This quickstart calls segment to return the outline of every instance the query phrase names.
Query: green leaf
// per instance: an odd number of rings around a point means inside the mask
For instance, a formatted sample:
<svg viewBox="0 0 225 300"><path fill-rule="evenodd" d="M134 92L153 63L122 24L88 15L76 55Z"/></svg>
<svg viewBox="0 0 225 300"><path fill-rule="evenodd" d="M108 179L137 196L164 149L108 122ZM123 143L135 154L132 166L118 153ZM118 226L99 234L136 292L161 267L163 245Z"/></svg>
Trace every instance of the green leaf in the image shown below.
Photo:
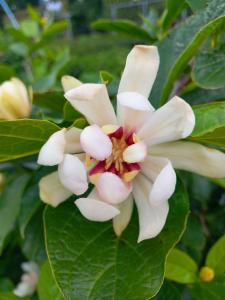
<svg viewBox="0 0 225 300"><path fill-rule="evenodd" d="M6 278L0 278L0 292L9 292L13 290L14 289L14 285L13 283L10 279Z"/></svg>
<svg viewBox="0 0 225 300"><path fill-rule="evenodd" d="M160 42L158 45L160 56L160 65L158 74L151 95L152 102L156 107L160 98L161 104L163 104L167 101L175 81L188 64L189 60L195 55L203 41L207 39L212 33L215 33L216 28L223 23L225 19L224 12L224 0L213 0L206 9L202 10L197 14L188 18L182 23L177 25L170 35Z"/></svg>
<svg viewBox="0 0 225 300"><path fill-rule="evenodd" d="M102 71L104 70L100 71L100 77L101 81L103 84L107 84L111 83L114 79L114 76L110 73L107 71Z"/></svg>
<svg viewBox="0 0 225 300"><path fill-rule="evenodd" d="M5 161L27 156L38 153L41 147L52 134L60 129L58 126L48 121L42 120L18 120L14 121L0 121L0 161Z"/></svg>
<svg viewBox="0 0 225 300"><path fill-rule="evenodd" d="M176 286L170 282L168 281L164 281L164 283L162 287L157 295L154 299L157 300L182 300L182 297L180 292Z"/></svg>
<svg viewBox="0 0 225 300"><path fill-rule="evenodd" d="M196 119L196 122L194 130L189 138L191 140L203 143L216 145L217 146L225 146L225 117L224 119L225 113L225 102L216 102L212 103L200 105L197 105L193 107Z"/></svg>
<svg viewBox="0 0 225 300"><path fill-rule="evenodd" d="M20 29L22 33L26 36L30 38L38 38L40 33L39 27L37 22L36 21L27 19L20 22Z"/></svg>
<svg viewBox="0 0 225 300"><path fill-rule="evenodd" d="M69 122L73 122L77 119L83 116L79 113L79 112L75 110L73 106L68 102L66 102L63 109L63 116L64 120Z"/></svg>
<svg viewBox="0 0 225 300"><path fill-rule="evenodd" d="M0 299L3 300L28 300L28 298L18 297L12 293L11 292L1 293L0 291Z"/></svg>
<svg viewBox="0 0 225 300"><path fill-rule="evenodd" d="M63 298L56 283L54 278L48 261L46 261L42 266L40 272L38 284L38 290L39 300L63 300Z"/></svg>
<svg viewBox="0 0 225 300"><path fill-rule="evenodd" d="M177 17L181 12L185 6L185 0L166 0L165 6L165 10L163 14L161 22L163 29L164 30L168 30Z"/></svg>
<svg viewBox="0 0 225 300"><path fill-rule="evenodd" d="M44 38L45 37L49 37L56 34L61 31L66 29L67 27L68 29L69 23L67 20L63 20L61 21L55 22L47 27L45 29L43 33Z"/></svg>
<svg viewBox="0 0 225 300"><path fill-rule="evenodd" d="M209 49L205 48L197 55L194 66L192 72L192 78L195 83L199 86L206 89L215 89L220 88L225 86L225 44L222 44L219 48L213 49L214 48Z"/></svg>
<svg viewBox="0 0 225 300"><path fill-rule="evenodd" d="M206 265L210 267L214 270L216 274L221 274L225 272L225 235L224 235L215 243L209 251L206 260Z"/></svg>
<svg viewBox="0 0 225 300"><path fill-rule="evenodd" d="M101 223L88 221L80 214L72 202L68 201L59 206L57 209L47 207L44 215L44 219L46 246L52 269L55 277L66 299L74 300L93 299L110 299L119 300L150 299L158 292L162 283L164 275L164 265L168 252L180 238L185 226L188 212L188 200L182 184L178 181L176 192L170 200L170 211L166 225L161 234L155 238L137 244L138 228L136 214L132 219L131 223L120 238L116 237L113 231L111 222L107 222Z"/></svg>
<svg viewBox="0 0 225 300"><path fill-rule="evenodd" d="M45 108L58 112L62 113L63 108L66 102L66 101L63 95L63 92L59 92L49 91L51 92L35 93L34 92L33 100L33 104L34 104L43 108Z"/></svg>
<svg viewBox="0 0 225 300"><path fill-rule="evenodd" d="M0 82L2 82L6 80L8 80L12 77L15 76L15 71L13 67L9 65L4 64L0 64Z"/></svg>
<svg viewBox="0 0 225 300"><path fill-rule="evenodd" d="M178 249L172 249L167 258L166 265L165 277L170 280L172 280L176 282L184 284L188 284L193 283L197 281L197 273L198 267L195 261L186 253Z"/></svg>
<svg viewBox="0 0 225 300"><path fill-rule="evenodd" d="M11 231L18 216L20 208L21 200L23 192L28 180L28 176L26 175L19 175L17 179L16 179L12 182L8 186L0 196L0 253L2 252L4 241L7 236Z"/></svg>
<svg viewBox="0 0 225 300"><path fill-rule="evenodd" d="M132 38L138 39L143 41L150 42L153 40L149 33L134 22L129 20L123 19L112 20L108 19L101 19L92 23L92 26L94 29L107 31L111 32L115 32L117 33L126 35Z"/></svg>
<svg viewBox="0 0 225 300"><path fill-rule="evenodd" d="M224 300L225 298L225 276L223 275L216 278L212 281L208 283L201 283L195 284L190 288L191 296L192 296L194 300Z"/></svg>
<svg viewBox="0 0 225 300"><path fill-rule="evenodd" d="M206 7L207 3L211 1L209 0L186 0L187 4L189 5L193 12L196 12Z"/></svg>

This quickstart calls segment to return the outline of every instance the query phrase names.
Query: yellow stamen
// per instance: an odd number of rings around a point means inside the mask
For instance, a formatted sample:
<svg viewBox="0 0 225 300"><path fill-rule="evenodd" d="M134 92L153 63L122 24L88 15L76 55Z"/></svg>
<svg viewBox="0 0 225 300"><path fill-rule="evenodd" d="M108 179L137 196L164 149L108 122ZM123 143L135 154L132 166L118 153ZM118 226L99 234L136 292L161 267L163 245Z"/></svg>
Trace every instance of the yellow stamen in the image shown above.
<svg viewBox="0 0 225 300"><path fill-rule="evenodd" d="M90 176L89 177L90 182L95 185L98 179L102 174L103 173L97 173L95 174L94 174Z"/></svg>
<svg viewBox="0 0 225 300"><path fill-rule="evenodd" d="M127 172L123 174L123 179L125 182L129 182L133 180L139 172L140 171L135 170L133 171Z"/></svg>
<svg viewBox="0 0 225 300"><path fill-rule="evenodd" d="M133 139L134 143L136 143L140 142L140 138L134 133L133 135Z"/></svg>
<svg viewBox="0 0 225 300"><path fill-rule="evenodd" d="M85 164L86 168L89 168L91 166L92 162L92 160L90 156L86 154L85 159Z"/></svg>
<svg viewBox="0 0 225 300"><path fill-rule="evenodd" d="M210 282L214 279L215 275L215 273L213 269L209 267L205 266L201 268L200 271L199 275L202 282Z"/></svg>

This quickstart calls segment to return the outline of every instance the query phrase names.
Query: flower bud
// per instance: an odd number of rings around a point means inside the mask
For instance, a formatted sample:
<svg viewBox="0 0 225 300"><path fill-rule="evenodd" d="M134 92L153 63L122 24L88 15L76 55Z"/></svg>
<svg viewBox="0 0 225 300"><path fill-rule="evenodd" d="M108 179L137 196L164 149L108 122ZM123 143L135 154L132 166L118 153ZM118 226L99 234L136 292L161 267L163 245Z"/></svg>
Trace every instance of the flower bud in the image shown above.
<svg viewBox="0 0 225 300"><path fill-rule="evenodd" d="M25 118L29 116L31 112L31 103L29 97L28 91L22 81L17 78L13 78L9 81L4 81L0 86L0 119L13 120L21 118Z"/></svg>
<svg viewBox="0 0 225 300"><path fill-rule="evenodd" d="M201 268L200 271L199 275L202 282L209 282L213 280L215 276L215 273L213 269L209 267L205 266Z"/></svg>

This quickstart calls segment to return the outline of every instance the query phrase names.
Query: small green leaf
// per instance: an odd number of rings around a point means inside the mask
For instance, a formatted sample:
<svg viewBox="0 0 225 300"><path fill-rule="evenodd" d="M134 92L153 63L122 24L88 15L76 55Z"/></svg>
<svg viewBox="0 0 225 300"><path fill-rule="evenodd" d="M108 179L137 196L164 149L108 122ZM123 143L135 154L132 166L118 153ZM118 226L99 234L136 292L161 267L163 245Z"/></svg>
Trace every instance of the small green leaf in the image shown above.
<svg viewBox="0 0 225 300"><path fill-rule="evenodd" d="M43 33L43 37L48 37L48 38L53 35L54 35L61 31L65 30L69 26L69 22L67 20L63 20L61 21L55 22L47 27L45 29Z"/></svg>
<svg viewBox="0 0 225 300"><path fill-rule="evenodd" d="M5 161L27 156L32 155L38 153L41 147L52 134L60 129L58 126L48 121L42 120L32 120L26 119L28 120L4 121L0 121L0 161Z"/></svg>
<svg viewBox="0 0 225 300"><path fill-rule="evenodd" d="M216 89L221 88L225 86L225 44L216 49L212 48L208 49L202 49L197 56L195 62L192 72L192 78L196 83L199 86L206 89Z"/></svg>
<svg viewBox="0 0 225 300"><path fill-rule="evenodd" d="M138 231L138 227L136 213L131 222L131 223L120 238L116 237L113 231L111 222L100 223L87 221L78 211L73 202L67 201L55 209L50 207L45 208L44 220L46 244L48 255L55 278L66 299L75 300L92 299L137 300L151 299L158 291L163 282L165 261L168 252L180 238L185 226L188 212L188 206L187 197L182 184L178 181L176 192L170 200L170 210L166 225L160 235L153 239L137 243Z"/></svg>
<svg viewBox="0 0 225 300"><path fill-rule="evenodd" d="M39 300L63 300L63 298L56 283L54 278L48 261L46 261L42 266L40 272L38 286L38 290Z"/></svg>
<svg viewBox="0 0 225 300"><path fill-rule="evenodd" d="M66 102L63 109L63 116L64 120L69 122L73 122L77 119L83 116L79 113L79 112L75 110L73 106L68 102Z"/></svg>
<svg viewBox="0 0 225 300"><path fill-rule="evenodd" d="M138 39L144 41L150 42L153 40L149 33L144 29L138 25L134 22L129 20L123 19L112 20L108 19L101 19L92 23L92 26L94 29L108 31L126 35L132 38Z"/></svg>
<svg viewBox="0 0 225 300"><path fill-rule="evenodd" d="M43 108L45 108L58 112L62 113L63 108L66 102L66 101L63 95L63 92L59 92L49 91L51 92L35 93L34 92L33 100L33 104L34 104Z"/></svg>
<svg viewBox="0 0 225 300"><path fill-rule="evenodd" d="M195 261L186 253L178 249L172 249L167 258L166 265L165 277L170 280L172 280L179 283L186 284L193 283L197 281L197 273L198 267Z"/></svg>
<svg viewBox="0 0 225 300"><path fill-rule="evenodd" d="M3 81L11 79L11 77L15 76L15 71L13 67L9 65L4 64L0 64L0 82L4 82Z"/></svg>
<svg viewBox="0 0 225 300"><path fill-rule="evenodd" d="M223 275L220 276L216 278L212 281L208 283L197 283L190 287L191 296L193 297L193 300L224 300L225 298L225 276Z"/></svg>
<svg viewBox="0 0 225 300"><path fill-rule="evenodd" d="M225 146L225 117L224 119L225 113L225 102L215 102L213 103L205 104L201 105L197 105L193 107L196 119L196 122L194 130L191 135L189 139L199 142L208 144L212 144L218 146Z"/></svg>
<svg viewBox="0 0 225 300"><path fill-rule="evenodd" d="M112 74L107 71L100 71L100 78L102 83L104 84L108 84L114 80L114 78Z"/></svg>
<svg viewBox="0 0 225 300"><path fill-rule="evenodd" d="M196 12L206 7L207 4L210 0L186 0L187 4L189 5L193 12Z"/></svg>
<svg viewBox="0 0 225 300"><path fill-rule="evenodd" d="M209 251L206 260L206 265L213 269L214 270L216 274L221 274L225 272L225 235L224 235L215 243Z"/></svg>
<svg viewBox="0 0 225 300"><path fill-rule="evenodd" d="M18 216L20 208L22 196L25 187L27 183L29 177L26 175L19 175L17 179L16 179L8 185L8 186L0 196L0 253L2 252L4 241L7 236L11 231Z"/></svg>
<svg viewBox="0 0 225 300"><path fill-rule="evenodd" d="M164 30L168 30L172 24L176 19L180 13L181 13L185 6L185 0L166 0L165 6L165 10L162 17L161 23Z"/></svg>

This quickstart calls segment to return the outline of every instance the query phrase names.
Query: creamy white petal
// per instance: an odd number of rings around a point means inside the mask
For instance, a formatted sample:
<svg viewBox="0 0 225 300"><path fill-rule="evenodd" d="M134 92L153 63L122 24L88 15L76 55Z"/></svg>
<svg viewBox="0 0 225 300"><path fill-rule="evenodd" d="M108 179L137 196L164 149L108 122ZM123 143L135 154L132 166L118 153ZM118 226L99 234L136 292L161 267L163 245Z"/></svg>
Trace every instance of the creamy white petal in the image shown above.
<svg viewBox="0 0 225 300"><path fill-rule="evenodd" d="M208 177L216 178L220 178L225 177L225 154L222 152L196 143L190 142L175 142L171 143L167 143L159 145L156 145L150 148L150 154L166 157L170 160L174 168L190 171Z"/></svg>
<svg viewBox="0 0 225 300"><path fill-rule="evenodd" d="M118 237L119 237L126 228L130 221L132 215L133 209L133 198L131 193L128 198L124 201L121 203L117 205L117 207L120 211L120 214L113 218L113 225L114 231Z"/></svg>
<svg viewBox="0 0 225 300"><path fill-rule="evenodd" d="M65 134L66 143L65 148L65 153L78 153L83 152L83 150L80 144L80 135L82 131L82 130L78 128L73 127L69 129L68 129Z"/></svg>
<svg viewBox="0 0 225 300"><path fill-rule="evenodd" d="M101 200L100 196L98 194L96 189L94 189L87 198L81 198L75 201L76 206L78 207L83 216L89 220L102 222L107 221L113 218L121 212L116 208L116 207L105 202Z"/></svg>
<svg viewBox="0 0 225 300"><path fill-rule="evenodd" d="M146 142L141 141L140 142L133 144L127 147L123 153L123 158L125 162L130 163L141 162L146 158L147 152L147 147L145 143Z"/></svg>
<svg viewBox="0 0 225 300"><path fill-rule="evenodd" d="M116 116L114 110L110 101L106 87L104 84L84 84L80 86L65 93L65 97L71 104L74 108L83 114L87 119L90 124L96 124L100 126L103 126L107 124L116 124L117 122Z"/></svg>
<svg viewBox="0 0 225 300"><path fill-rule="evenodd" d="M165 202L158 206L154 206L149 203L149 196L151 188L151 184L149 180L143 175L139 174L135 180L134 183L133 193L136 205L138 210L139 220L139 233L138 242L148 239L153 238L159 234L165 225L169 209L168 201Z"/></svg>
<svg viewBox="0 0 225 300"><path fill-rule="evenodd" d="M84 165L75 155L67 154L64 156L64 160L60 164L58 170L59 174L59 178L64 187L69 190L73 193L77 195L80 195L84 193L88 188L87 173Z"/></svg>
<svg viewBox="0 0 225 300"><path fill-rule="evenodd" d="M72 76L68 75L64 75L63 77L62 75L61 82L64 92L66 92L74 88L76 88L80 86L81 84L82 86L82 82L80 81L76 78Z"/></svg>
<svg viewBox="0 0 225 300"><path fill-rule="evenodd" d="M132 189L132 185L124 182L120 177L110 172L106 172L102 173L97 180L96 185L96 187L100 196L102 200L112 204L117 204L123 201L127 198L130 193Z"/></svg>
<svg viewBox="0 0 225 300"><path fill-rule="evenodd" d="M92 126L87 126L82 132L80 137L80 141L83 151L90 155L91 157L96 159L99 160L103 160L110 156L112 152L112 143L110 139L101 129L101 128L96 125L90 125Z"/></svg>
<svg viewBox="0 0 225 300"><path fill-rule="evenodd" d="M157 47L154 46L136 45L131 51L128 56L126 62L125 68L123 72L119 87L119 93L124 92L136 92L141 94L148 98L157 74L159 65L159 56L158 52Z"/></svg>
<svg viewBox="0 0 225 300"><path fill-rule="evenodd" d="M11 81L14 85L15 86L17 91L17 95L20 97L21 105L23 108L23 113L28 116L31 110L31 105L27 89L23 82L17 78L12 78Z"/></svg>
<svg viewBox="0 0 225 300"><path fill-rule="evenodd" d="M62 130L56 132L50 136L50 137L47 141L42 147L39 153L38 160L38 164L42 165L53 166L58 164L63 160L66 142L65 139L65 135L66 129L62 129Z"/></svg>
<svg viewBox="0 0 225 300"><path fill-rule="evenodd" d="M190 105L182 99L176 96L168 102L163 106L153 113L146 124L142 127L138 133L138 136L145 141L148 145L152 145L170 141L173 141L185 138L190 135L194 128L195 124L195 117L192 109Z"/></svg>
<svg viewBox="0 0 225 300"><path fill-rule="evenodd" d="M150 204L155 205L160 205L171 197L175 190L176 184L176 174L173 168L171 163L168 159L159 157L148 156L142 164L141 162L141 172L151 181L152 185L149 197Z"/></svg>
<svg viewBox="0 0 225 300"><path fill-rule="evenodd" d="M154 109L150 103L147 99L147 98L140 94L135 92L125 92L117 95L117 116L119 124L124 127L127 131L137 130L141 128L144 123L148 120L154 110Z"/></svg>
<svg viewBox="0 0 225 300"><path fill-rule="evenodd" d="M69 198L72 194L71 192L64 187L61 183L59 179L58 172L56 171L46 176L42 177L40 181L39 182L39 187L40 199L44 202L54 207L58 206L61 202L63 202Z"/></svg>

